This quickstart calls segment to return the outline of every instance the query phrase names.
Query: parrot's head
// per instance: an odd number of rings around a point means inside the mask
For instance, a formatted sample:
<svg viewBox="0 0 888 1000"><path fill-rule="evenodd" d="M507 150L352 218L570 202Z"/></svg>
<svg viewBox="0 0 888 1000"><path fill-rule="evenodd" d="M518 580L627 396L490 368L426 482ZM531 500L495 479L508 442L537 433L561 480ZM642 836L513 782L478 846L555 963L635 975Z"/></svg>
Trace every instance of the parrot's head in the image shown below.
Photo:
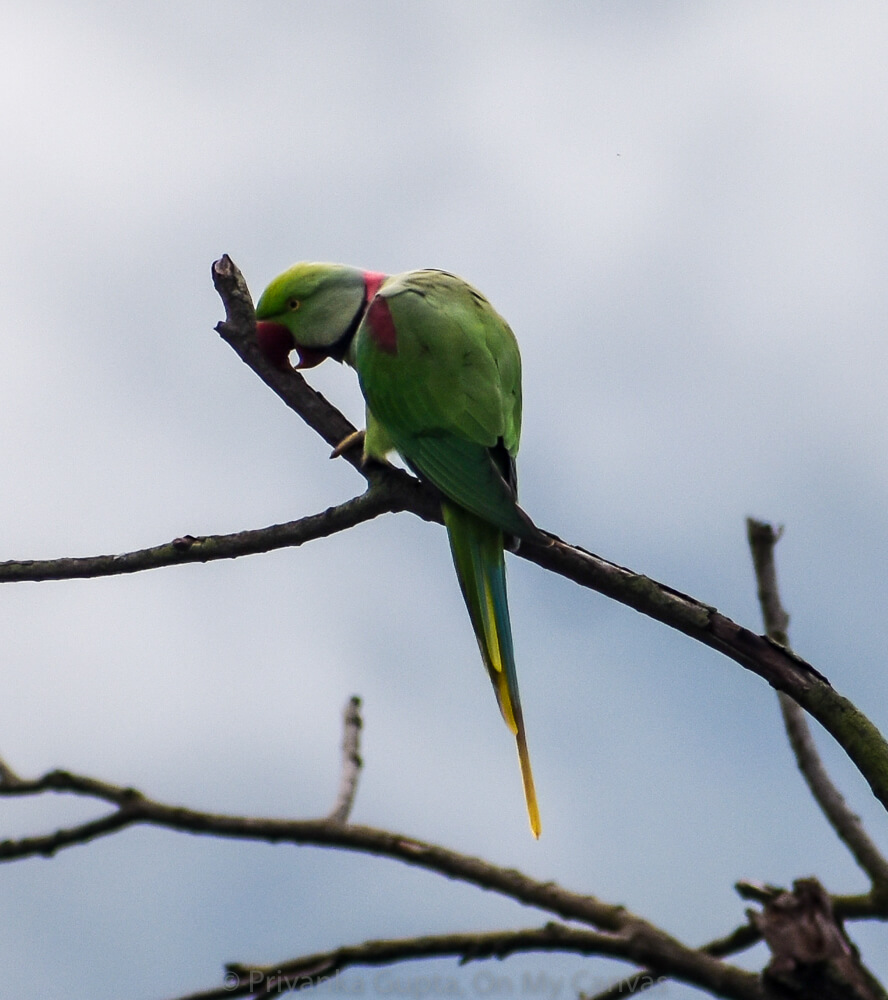
<svg viewBox="0 0 888 1000"><path fill-rule="evenodd" d="M328 357L342 361L366 308L369 290L366 273L356 268L335 264L302 262L294 265L271 282L261 296L256 306L257 340L265 356L278 367L287 368L289 353L295 349L299 355L298 369L313 367Z"/></svg>

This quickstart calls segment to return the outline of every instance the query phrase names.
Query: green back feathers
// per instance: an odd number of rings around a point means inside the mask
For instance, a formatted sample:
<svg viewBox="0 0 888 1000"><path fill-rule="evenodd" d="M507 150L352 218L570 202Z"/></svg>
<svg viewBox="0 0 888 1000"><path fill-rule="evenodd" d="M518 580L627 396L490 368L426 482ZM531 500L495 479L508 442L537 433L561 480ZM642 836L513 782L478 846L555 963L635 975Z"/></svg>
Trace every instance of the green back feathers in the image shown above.
<svg viewBox="0 0 888 1000"><path fill-rule="evenodd" d="M534 528L516 505L511 462L519 447L521 417L521 370L519 350L512 331L482 295L460 279L441 271L417 271L389 278L379 290L396 332L396 351L382 350L373 334L372 312L359 327L352 354L369 411L383 425L401 455L449 498L507 533L524 537L538 537Z"/></svg>

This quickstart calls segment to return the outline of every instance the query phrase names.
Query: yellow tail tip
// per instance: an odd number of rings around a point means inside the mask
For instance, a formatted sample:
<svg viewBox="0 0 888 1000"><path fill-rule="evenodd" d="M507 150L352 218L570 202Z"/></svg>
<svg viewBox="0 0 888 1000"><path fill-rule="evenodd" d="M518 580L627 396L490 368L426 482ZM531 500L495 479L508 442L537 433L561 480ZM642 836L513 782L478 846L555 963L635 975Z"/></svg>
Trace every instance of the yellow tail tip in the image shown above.
<svg viewBox="0 0 888 1000"><path fill-rule="evenodd" d="M538 810L536 808L535 802L533 809L528 804L528 813L531 831L534 839L539 840L541 833L541 822Z"/></svg>
<svg viewBox="0 0 888 1000"><path fill-rule="evenodd" d="M524 730L522 725L518 731L516 739L528 816L531 831L535 839L539 839L541 832L541 822Z"/></svg>

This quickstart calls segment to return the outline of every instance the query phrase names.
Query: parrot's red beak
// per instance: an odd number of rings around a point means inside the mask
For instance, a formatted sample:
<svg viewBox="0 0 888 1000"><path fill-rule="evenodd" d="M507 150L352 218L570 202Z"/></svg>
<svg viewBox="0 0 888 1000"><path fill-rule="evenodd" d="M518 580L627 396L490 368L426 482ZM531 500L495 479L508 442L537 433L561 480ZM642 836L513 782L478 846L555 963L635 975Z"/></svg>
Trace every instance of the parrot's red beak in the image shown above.
<svg viewBox="0 0 888 1000"><path fill-rule="evenodd" d="M256 326L256 340L263 355L272 365L281 370L289 369L289 355L295 348L293 337L288 328L281 324L270 321L257 321Z"/></svg>
<svg viewBox="0 0 888 1000"><path fill-rule="evenodd" d="M256 339L261 351L268 361L281 371L290 369L289 355L294 349L298 352L299 362L295 367L299 369L311 368L321 363L329 355L325 352L317 349L302 347L296 344L290 330L282 324L271 321L257 321L256 326Z"/></svg>

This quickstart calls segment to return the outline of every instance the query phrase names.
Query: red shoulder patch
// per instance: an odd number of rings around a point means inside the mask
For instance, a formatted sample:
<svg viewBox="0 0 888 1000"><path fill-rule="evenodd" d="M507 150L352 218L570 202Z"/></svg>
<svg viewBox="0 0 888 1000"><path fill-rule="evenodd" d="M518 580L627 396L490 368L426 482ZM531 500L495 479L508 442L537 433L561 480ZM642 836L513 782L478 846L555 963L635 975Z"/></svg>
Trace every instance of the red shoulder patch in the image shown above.
<svg viewBox="0 0 888 1000"><path fill-rule="evenodd" d="M384 273L365 271L363 274L365 285L365 301L369 303L376 295L379 289L388 276Z"/></svg>
<svg viewBox="0 0 888 1000"><path fill-rule="evenodd" d="M365 321L368 325L371 336L375 344L383 351L390 354L397 354L397 335L393 319L387 302L384 297L376 295L369 304L365 317Z"/></svg>

